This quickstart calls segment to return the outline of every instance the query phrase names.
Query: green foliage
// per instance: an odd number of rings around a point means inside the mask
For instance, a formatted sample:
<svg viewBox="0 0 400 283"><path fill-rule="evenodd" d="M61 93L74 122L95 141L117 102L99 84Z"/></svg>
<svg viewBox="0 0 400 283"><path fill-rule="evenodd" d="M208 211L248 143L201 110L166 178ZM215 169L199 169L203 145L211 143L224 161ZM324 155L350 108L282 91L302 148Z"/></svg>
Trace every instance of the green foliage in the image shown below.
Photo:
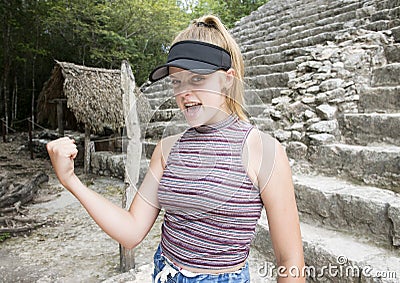
<svg viewBox="0 0 400 283"><path fill-rule="evenodd" d="M4 241L9 238L11 238L11 234L7 232L5 233L1 233L0 236L0 243Z"/></svg>
<svg viewBox="0 0 400 283"><path fill-rule="evenodd" d="M266 1L262 0L223 1L219 0L121 0L37 0L33 1L15 0L13 1L0 1L0 15L2 22L0 45L0 67L1 71L0 86L0 117L10 116L11 109L15 109L13 103L13 94L17 93L18 113L15 119L23 119L31 115L30 106L33 94L37 98L43 84L48 78L54 65L54 60L71 62L88 66L107 68L119 68L122 60L128 60L131 64L138 86L146 81L151 70L165 61L169 45L176 34L188 25L191 19L210 13L220 16L224 23L229 27L236 21ZM5 113L4 98L7 98L7 113ZM4 91L4 81L7 91Z"/></svg>
<svg viewBox="0 0 400 283"><path fill-rule="evenodd" d="M228 28L232 28L236 22L256 9L267 2L269 1L267 0L204 0L192 1L188 0L181 4L188 10L192 11L192 18L196 18L200 16L208 14L212 14L217 15Z"/></svg>
<svg viewBox="0 0 400 283"><path fill-rule="evenodd" d="M139 85L146 80L151 68L165 59L165 53L162 47L168 45L175 33L183 27L183 23L179 19L188 16L176 5L175 1L168 0L154 1L123 0L115 1L102 1L74 0L65 5L65 1L58 1L51 9L48 16L45 20L50 39L54 44L53 53L59 54L57 59L87 65L108 68L119 68L122 60L126 59L132 64L135 76Z"/></svg>

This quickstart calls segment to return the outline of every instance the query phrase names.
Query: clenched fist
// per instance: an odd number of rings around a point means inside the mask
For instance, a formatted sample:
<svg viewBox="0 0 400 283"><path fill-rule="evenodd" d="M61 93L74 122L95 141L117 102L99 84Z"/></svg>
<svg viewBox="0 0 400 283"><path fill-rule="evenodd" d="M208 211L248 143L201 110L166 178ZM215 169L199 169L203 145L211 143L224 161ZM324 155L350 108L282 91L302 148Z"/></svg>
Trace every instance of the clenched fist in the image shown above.
<svg viewBox="0 0 400 283"><path fill-rule="evenodd" d="M50 157L52 165L59 180L62 185L67 186L68 182L75 176L74 171L74 160L76 157L78 152L77 147L74 140L67 137L63 137L53 141L49 142L46 147Z"/></svg>

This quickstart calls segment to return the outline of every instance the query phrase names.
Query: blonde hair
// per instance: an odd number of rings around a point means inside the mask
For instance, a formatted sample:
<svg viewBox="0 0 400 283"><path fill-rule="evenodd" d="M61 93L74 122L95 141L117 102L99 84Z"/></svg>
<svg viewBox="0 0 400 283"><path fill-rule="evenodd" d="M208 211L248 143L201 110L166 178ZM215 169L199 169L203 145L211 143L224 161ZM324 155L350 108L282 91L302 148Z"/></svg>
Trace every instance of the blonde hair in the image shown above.
<svg viewBox="0 0 400 283"><path fill-rule="evenodd" d="M206 15L195 20L185 29L176 36L172 44L185 40L194 40L206 42L219 46L227 50L231 54L232 66L236 74L236 78L232 86L227 91L227 107L242 120L248 120L243 108L244 104L244 87L243 83L244 73L244 67L243 58L238 45L221 21L218 17L211 15ZM204 23L207 25L199 24L199 23Z"/></svg>

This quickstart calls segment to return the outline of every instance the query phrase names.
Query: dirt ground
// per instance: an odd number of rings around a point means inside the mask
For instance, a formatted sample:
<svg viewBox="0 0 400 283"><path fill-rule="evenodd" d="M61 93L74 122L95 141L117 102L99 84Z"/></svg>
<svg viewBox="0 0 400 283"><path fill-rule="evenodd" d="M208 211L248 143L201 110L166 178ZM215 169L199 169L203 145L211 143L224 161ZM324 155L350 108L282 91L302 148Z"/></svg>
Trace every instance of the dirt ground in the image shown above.
<svg viewBox="0 0 400 283"><path fill-rule="evenodd" d="M14 177L16 182L22 183L41 170L50 176L49 183L41 187L33 203L25 207L27 216L48 220L47 224L34 230L29 234L12 237L0 242L0 282L100 282L120 273L119 268L119 245L102 231L88 215L77 200L59 184L53 172L48 159L38 158L31 160L29 152L22 147L26 140L24 136L14 136L10 142L6 143L0 142L0 174ZM85 184L120 206L121 205L123 182L114 178L80 174L81 168L75 169ZM157 222L152 231L143 242L135 251L136 264L138 268L152 262L152 255L159 241L160 221Z"/></svg>
<svg viewBox="0 0 400 283"><path fill-rule="evenodd" d="M119 276L119 245L99 228L76 199L59 184L53 171L49 160L44 158L36 158L31 161L29 152L22 147L26 143L27 137L23 135L16 135L7 143L0 142L0 174L14 178L15 182L23 183L42 170L49 175L49 182L41 187L33 203L25 207L27 216L48 221L45 225L34 230L29 234L12 237L2 241L0 236L0 283L19 282L103 282L129 282L140 283L151 282L152 258L160 239L160 232L162 217L161 213L149 234L139 246L135 248L136 280L131 281L134 277L127 273ZM84 183L116 204L121 205L123 182L115 178L92 175L86 176L82 174L82 168L77 168L76 172ZM249 261L251 274L253 283L277 282L270 278L262 278L257 273L257 269L260 265L265 263L264 257L255 250L251 249Z"/></svg>

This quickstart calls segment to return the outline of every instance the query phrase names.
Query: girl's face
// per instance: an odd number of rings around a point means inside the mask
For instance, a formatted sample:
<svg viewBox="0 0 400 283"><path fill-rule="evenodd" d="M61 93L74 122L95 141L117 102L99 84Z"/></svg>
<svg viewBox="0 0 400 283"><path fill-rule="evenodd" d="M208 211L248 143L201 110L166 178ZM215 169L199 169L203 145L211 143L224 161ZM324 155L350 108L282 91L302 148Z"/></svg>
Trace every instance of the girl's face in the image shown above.
<svg viewBox="0 0 400 283"><path fill-rule="evenodd" d="M194 73L180 68L170 67L169 71L171 82L178 107L180 108L190 126L194 127L212 124L224 119L232 113L228 108L226 102L226 89L232 84L234 71L231 69L226 72L222 71L217 71L206 75Z"/></svg>

